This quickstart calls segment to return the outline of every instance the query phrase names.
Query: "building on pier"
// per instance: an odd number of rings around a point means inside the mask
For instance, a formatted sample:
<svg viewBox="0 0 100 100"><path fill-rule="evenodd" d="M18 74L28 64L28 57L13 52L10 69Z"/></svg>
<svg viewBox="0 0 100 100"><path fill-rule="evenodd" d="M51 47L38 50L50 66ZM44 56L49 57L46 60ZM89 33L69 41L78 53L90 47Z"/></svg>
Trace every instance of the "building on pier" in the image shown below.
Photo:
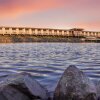
<svg viewBox="0 0 100 100"><path fill-rule="evenodd" d="M100 38L100 32L86 31L84 29L78 28L68 29L70 30L62 29L57 29L43 28L38 28L24 27L0 27L0 34L3 35L21 35L19 34L26 35L32 35L47 36L60 36L75 37L80 37L78 38L83 37L93 37Z"/></svg>

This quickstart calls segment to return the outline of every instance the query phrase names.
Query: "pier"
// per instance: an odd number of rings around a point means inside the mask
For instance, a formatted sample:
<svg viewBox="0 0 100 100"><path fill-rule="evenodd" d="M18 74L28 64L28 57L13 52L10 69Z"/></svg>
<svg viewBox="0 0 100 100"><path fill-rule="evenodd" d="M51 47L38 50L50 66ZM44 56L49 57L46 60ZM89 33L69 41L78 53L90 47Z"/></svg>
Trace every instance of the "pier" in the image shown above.
<svg viewBox="0 0 100 100"><path fill-rule="evenodd" d="M80 28L75 28L67 30L63 29L56 29L42 28L36 28L22 27L0 27L0 34L4 34L2 35L8 34L12 35L13 34L18 34L16 35L20 34L24 34L35 35L51 35L66 36L81 37L86 37L90 36L95 37L100 37L100 32L87 31L83 31L85 30Z"/></svg>
<svg viewBox="0 0 100 100"><path fill-rule="evenodd" d="M1 26L0 29L0 35L5 36L28 36L43 37L41 38L46 37L56 37L67 38L69 42L72 38L76 41L75 39L79 39L84 42L85 41L93 41L91 42L95 41L97 42L99 41L100 43L100 32L90 31L85 31L85 30L81 28L65 29L56 29L44 28L40 28L24 27L7 27Z"/></svg>

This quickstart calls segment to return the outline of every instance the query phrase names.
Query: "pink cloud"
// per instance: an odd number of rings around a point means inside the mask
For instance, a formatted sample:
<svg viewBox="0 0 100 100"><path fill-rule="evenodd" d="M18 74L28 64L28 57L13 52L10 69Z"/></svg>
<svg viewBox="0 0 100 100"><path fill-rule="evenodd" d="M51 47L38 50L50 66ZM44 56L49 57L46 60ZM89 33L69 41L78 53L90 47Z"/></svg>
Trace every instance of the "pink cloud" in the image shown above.
<svg viewBox="0 0 100 100"><path fill-rule="evenodd" d="M94 15L93 16L96 14L100 16L99 12L100 6L99 7L100 1L100 0L94 0L96 1L92 0L0 0L0 14L1 12L0 19L2 16L2 18L6 17L4 18L10 17L12 18L18 16L29 13L35 13L44 11L52 9L65 8L66 10L66 14L68 10L69 12L70 10L70 12L75 14L75 13L79 15L82 14L80 15L85 14L87 16L92 15L90 16Z"/></svg>
<svg viewBox="0 0 100 100"><path fill-rule="evenodd" d="M60 3L59 2L61 0L58 0L58 1L57 3L57 0L10 0L8 1L9 0L4 0L5 1L4 3L3 0L2 0L1 1L3 2L1 4L0 2L0 14L1 12L0 18L4 18L11 17L11 18L22 15L23 14L32 12L30 13L32 13L44 11L51 9L60 8L58 7L64 6Z"/></svg>
<svg viewBox="0 0 100 100"><path fill-rule="evenodd" d="M94 29L92 28L99 30L100 24L100 0L0 0L0 17L1 21L3 19L8 19L6 20L12 19L18 17L22 16L20 15L28 14L32 13L33 14L47 11L49 14L49 10L53 10L55 9L59 11L60 20L64 22L61 23L65 23L63 18L65 18L65 17L62 16L66 16L66 18L65 20L67 24L68 25L70 26L76 25L80 27L82 27L86 29L91 29L89 28ZM57 16L54 13L50 12L51 15L54 14L55 17L52 18L54 18L58 17L58 13ZM50 20L46 20L46 21L50 22L48 21L52 22L52 20L55 20L51 18ZM43 20L43 17L42 19L40 15L40 19ZM63 12L65 13L61 13L61 11ZM61 21L57 22L60 23L60 22ZM58 23L53 23L56 24ZM45 20L43 21L45 22ZM38 20L37 21L38 23ZM71 25L70 24L71 22Z"/></svg>
<svg viewBox="0 0 100 100"><path fill-rule="evenodd" d="M100 31L100 20L96 21L92 21L88 22L82 22L76 23L76 25L83 28L87 30L90 30L97 31L95 30Z"/></svg>

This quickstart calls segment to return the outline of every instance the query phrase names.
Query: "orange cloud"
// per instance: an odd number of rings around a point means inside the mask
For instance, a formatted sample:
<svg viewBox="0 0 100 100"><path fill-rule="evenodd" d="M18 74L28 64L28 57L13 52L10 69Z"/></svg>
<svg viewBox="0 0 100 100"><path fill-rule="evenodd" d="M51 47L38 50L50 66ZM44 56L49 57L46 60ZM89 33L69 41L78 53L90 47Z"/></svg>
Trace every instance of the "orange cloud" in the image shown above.
<svg viewBox="0 0 100 100"><path fill-rule="evenodd" d="M67 14L67 11L71 11L70 12L75 14L75 13L79 14L77 15L84 14L88 16L91 14L91 16L95 14L98 14L99 13L100 5L99 7L100 1L100 0L95 0L95 3L94 0L0 0L0 18L4 18L11 17L11 18L25 14L29 13L33 13L40 12L52 9L64 8L65 6L66 12Z"/></svg>
<svg viewBox="0 0 100 100"><path fill-rule="evenodd" d="M12 18L17 16L22 15L26 13L35 12L33 13L38 12L45 11L51 9L60 8L58 7L64 6L60 3L58 2L61 0L4 0L5 1L4 3L3 0L2 0L1 1L3 2L1 4L0 2L0 14L1 12L0 18L4 18L11 17Z"/></svg>
<svg viewBox="0 0 100 100"><path fill-rule="evenodd" d="M100 19L99 21L95 21L85 22L80 23L82 22L76 23L77 27L78 26L83 28L87 30L90 30L97 31L95 30L100 31Z"/></svg>
<svg viewBox="0 0 100 100"><path fill-rule="evenodd" d="M65 25L65 23L67 23L66 25L68 26L72 26L73 28L74 24L76 26L82 27L89 30L90 29L92 29L99 30L100 24L100 6L100 0L0 0L0 18L1 24L3 23L7 23L8 20L8 24L12 22L14 24L19 21L20 24L24 23L27 24L27 23L25 23L27 19L25 19L24 16L25 16L29 14L32 14L46 11L47 12L43 15L47 15L48 13L52 16L50 20L45 20L45 18L40 14L38 14L33 18L27 20L36 20L37 23L39 23L38 20L38 16L40 20L47 24L48 23L53 22L51 25L51 27L54 22L55 26L57 23L61 23ZM49 12L49 10L54 10L54 12ZM57 22L56 20L54 21L55 18L58 18ZM17 17L21 17L20 18L16 19L16 17ZM56 9L57 10L57 14L56 15L56 11L55 13ZM60 25L58 24L57 26L59 27ZM29 25L30 23L28 21ZM43 25L42 23L41 27ZM10 20L13 19L15 20ZM99 21L97 21L98 19ZM23 16L22 15L25 15ZM21 22L20 20L21 19Z"/></svg>

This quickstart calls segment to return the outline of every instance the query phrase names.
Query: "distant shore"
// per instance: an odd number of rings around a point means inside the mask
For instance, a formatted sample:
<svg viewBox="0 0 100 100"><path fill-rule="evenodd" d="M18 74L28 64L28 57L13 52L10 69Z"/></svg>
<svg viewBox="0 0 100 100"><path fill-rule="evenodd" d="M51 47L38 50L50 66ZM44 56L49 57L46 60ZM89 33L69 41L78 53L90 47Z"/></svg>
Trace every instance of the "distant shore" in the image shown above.
<svg viewBox="0 0 100 100"><path fill-rule="evenodd" d="M88 43L93 42L100 43L100 40L87 40L83 37L77 38L79 37L72 37L58 36L43 36L29 35L0 35L0 43L20 43L24 42L28 43L37 42L64 42L75 43L90 42Z"/></svg>

